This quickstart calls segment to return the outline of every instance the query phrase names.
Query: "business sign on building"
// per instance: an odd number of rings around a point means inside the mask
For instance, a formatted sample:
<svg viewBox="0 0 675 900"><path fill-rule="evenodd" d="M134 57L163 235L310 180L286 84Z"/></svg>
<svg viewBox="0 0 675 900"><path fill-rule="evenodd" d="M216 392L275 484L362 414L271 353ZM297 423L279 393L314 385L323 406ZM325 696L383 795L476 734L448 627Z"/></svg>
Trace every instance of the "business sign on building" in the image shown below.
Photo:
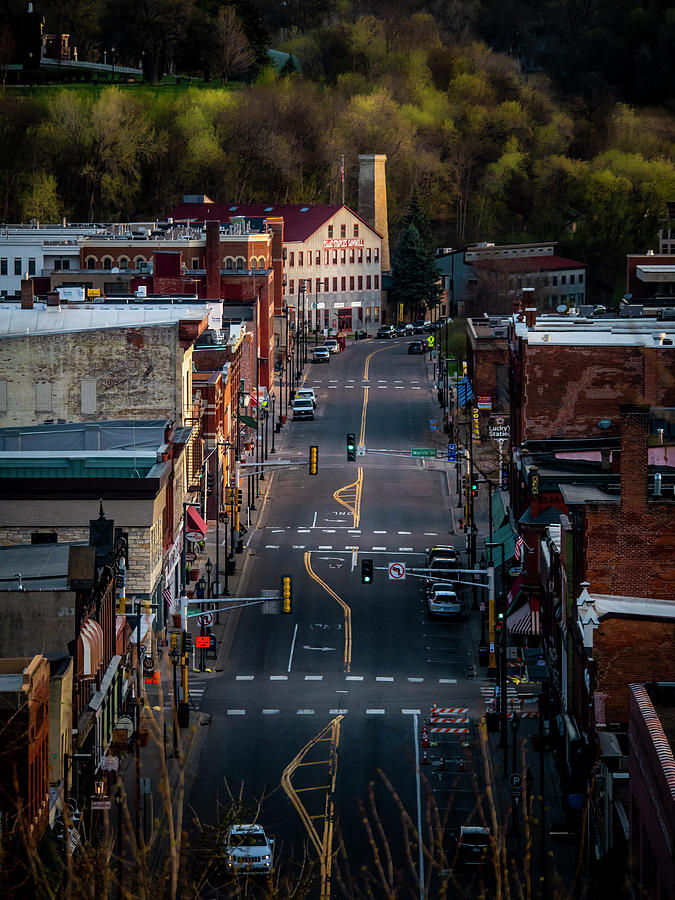
<svg viewBox="0 0 675 900"><path fill-rule="evenodd" d="M478 409L488 410L492 410L492 402L491 397L487 396L479 396L477 400L477 405Z"/></svg>
<svg viewBox="0 0 675 900"><path fill-rule="evenodd" d="M364 238L346 238L344 239L329 239L323 241L323 250L339 249L364 248Z"/></svg>

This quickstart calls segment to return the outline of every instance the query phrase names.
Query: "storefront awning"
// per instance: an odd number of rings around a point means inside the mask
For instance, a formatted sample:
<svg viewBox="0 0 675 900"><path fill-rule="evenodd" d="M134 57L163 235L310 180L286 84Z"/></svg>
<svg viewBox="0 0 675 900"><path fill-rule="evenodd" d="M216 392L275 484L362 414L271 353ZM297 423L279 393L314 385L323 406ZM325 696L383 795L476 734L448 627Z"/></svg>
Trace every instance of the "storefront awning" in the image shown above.
<svg viewBox="0 0 675 900"><path fill-rule="evenodd" d="M511 607L518 598L521 591L524 578L524 575L519 575L512 585L507 595L507 610L510 610Z"/></svg>
<svg viewBox="0 0 675 900"><path fill-rule="evenodd" d="M493 532L492 543L503 545L505 563L515 556L515 547L516 535L511 525L508 522ZM500 547L492 547L492 557L495 567L499 567L502 561L501 556L502 551Z"/></svg>
<svg viewBox="0 0 675 900"><path fill-rule="evenodd" d="M99 623L92 619L88 619L83 622L78 640L80 647L83 675L95 676L103 660L103 632Z"/></svg>
<svg viewBox="0 0 675 900"><path fill-rule="evenodd" d="M187 534L200 534L202 538L207 534L208 526L196 508L190 506L186 508L186 530Z"/></svg>
<svg viewBox="0 0 675 900"><path fill-rule="evenodd" d="M536 602L536 609L531 608L535 605L530 600L522 605L518 610L507 617L507 628L512 635L540 635L540 619L539 604Z"/></svg>

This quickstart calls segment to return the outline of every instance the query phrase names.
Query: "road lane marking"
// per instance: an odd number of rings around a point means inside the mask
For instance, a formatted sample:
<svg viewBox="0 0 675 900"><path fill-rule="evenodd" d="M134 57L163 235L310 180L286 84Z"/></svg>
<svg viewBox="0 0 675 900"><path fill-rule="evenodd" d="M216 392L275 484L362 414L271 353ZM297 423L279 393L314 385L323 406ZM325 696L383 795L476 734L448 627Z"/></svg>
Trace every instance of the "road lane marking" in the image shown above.
<svg viewBox="0 0 675 900"><path fill-rule="evenodd" d="M398 531L398 534L401 535L410 535L413 533L409 531Z"/></svg>
<svg viewBox="0 0 675 900"><path fill-rule="evenodd" d="M419 683L424 682L424 678L422 677L408 677L406 681L414 683Z"/></svg>
<svg viewBox="0 0 675 900"><path fill-rule="evenodd" d="M269 681L277 681L288 680L288 676L286 675L273 675L269 676ZM297 624L296 627L297 629Z"/></svg>
<svg viewBox="0 0 675 900"><path fill-rule="evenodd" d="M386 546L372 546L372 551L386 551Z"/></svg>
<svg viewBox="0 0 675 900"><path fill-rule="evenodd" d="M297 549L304 550L306 546L307 545L292 545L292 549Z"/></svg>
<svg viewBox="0 0 675 900"><path fill-rule="evenodd" d="M385 710L381 708L376 709L374 708L372 709L366 709L366 714L369 715L383 715L385 714Z"/></svg>
<svg viewBox="0 0 675 900"><path fill-rule="evenodd" d="M311 551L306 551L304 555L304 560L305 568L310 577L323 587L325 591L329 594L336 600L343 610L344 622L344 648L343 663L345 672L349 672L351 668L352 644L352 629L351 610L350 606L317 575L312 568L311 557Z"/></svg>
<svg viewBox="0 0 675 900"><path fill-rule="evenodd" d="M288 665L287 670L290 674L294 652L295 644L298 631L298 623L296 623L294 629L293 636L290 649Z"/></svg>
<svg viewBox="0 0 675 900"><path fill-rule="evenodd" d="M279 545L265 545L265 549L279 549Z"/></svg>
<svg viewBox="0 0 675 900"><path fill-rule="evenodd" d="M438 680L440 684L457 684L457 679L444 679L442 678Z"/></svg>
<svg viewBox="0 0 675 900"><path fill-rule="evenodd" d="M373 534L387 534L387 531L380 530L377 530L373 531Z"/></svg>
<svg viewBox="0 0 675 900"><path fill-rule="evenodd" d="M297 715L314 715L315 711L312 709L298 709L296 712Z"/></svg>
<svg viewBox="0 0 675 900"><path fill-rule="evenodd" d="M438 536L438 533L432 532L424 532L424 536Z"/></svg>
<svg viewBox="0 0 675 900"><path fill-rule="evenodd" d="M242 709L227 709L227 714L228 716L232 715L244 715L246 714L246 710Z"/></svg>
<svg viewBox="0 0 675 900"><path fill-rule="evenodd" d="M330 709L329 712L330 715L343 715L347 714L348 710L346 709Z"/></svg>
<svg viewBox="0 0 675 900"><path fill-rule="evenodd" d="M379 682L393 682L395 678L388 676L376 676L376 681Z"/></svg>
<svg viewBox="0 0 675 900"><path fill-rule="evenodd" d="M270 715L279 714L281 710L277 709L263 709L262 712L263 715Z"/></svg>
<svg viewBox="0 0 675 900"><path fill-rule="evenodd" d="M412 552L414 548L410 547L400 547L398 548L400 552Z"/></svg>
<svg viewBox="0 0 675 900"><path fill-rule="evenodd" d="M237 675L236 677L236 681L250 681L254 680L255 676L253 675Z"/></svg>
<svg viewBox="0 0 675 900"><path fill-rule="evenodd" d="M416 716L421 714L421 710L419 709L402 709L401 712L404 715L416 715Z"/></svg>
<svg viewBox="0 0 675 900"><path fill-rule="evenodd" d="M417 831L418 835L423 835L422 824L421 785L421 779L418 734L418 715L414 714L412 720L413 727L412 734L415 755L416 793L417 819ZM419 839L419 874L420 900L424 900L426 879L424 873L424 862L423 841Z"/></svg>
<svg viewBox="0 0 675 900"><path fill-rule="evenodd" d="M321 551L328 551L333 549L332 545L319 545L318 550Z"/></svg>
<svg viewBox="0 0 675 900"><path fill-rule="evenodd" d="M324 676L322 675L305 675L304 678L305 681L322 681Z"/></svg>
<svg viewBox="0 0 675 900"><path fill-rule="evenodd" d="M323 530L322 528L322 533L327 534L332 534L336 533L336 529L328 529L324 528Z"/></svg>
<svg viewBox="0 0 675 900"><path fill-rule="evenodd" d="M364 676L355 676L350 675L346 676L346 681L362 681L364 680Z"/></svg>
<svg viewBox="0 0 675 900"><path fill-rule="evenodd" d="M311 529L309 528L298 528L297 531L298 534L306 533L310 533Z"/></svg>

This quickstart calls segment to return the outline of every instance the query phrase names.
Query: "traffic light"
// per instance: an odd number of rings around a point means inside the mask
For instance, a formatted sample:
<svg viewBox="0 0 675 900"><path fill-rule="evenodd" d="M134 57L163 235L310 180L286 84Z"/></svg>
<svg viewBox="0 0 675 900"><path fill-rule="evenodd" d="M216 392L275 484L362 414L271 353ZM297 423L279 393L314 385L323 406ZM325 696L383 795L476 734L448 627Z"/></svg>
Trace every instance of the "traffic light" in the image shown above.
<svg viewBox="0 0 675 900"><path fill-rule="evenodd" d="M310 445L309 450L309 475L317 475L318 471L318 452L319 448L315 445Z"/></svg>
<svg viewBox="0 0 675 900"><path fill-rule="evenodd" d="M206 487L207 496L212 495L215 485L215 476L211 473L207 474Z"/></svg>
<svg viewBox="0 0 675 900"><path fill-rule="evenodd" d="M182 654L185 655L189 654L192 650L193 646L192 634L188 631L182 631Z"/></svg>
<svg viewBox="0 0 675 900"><path fill-rule="evenodd" d="M506 598L503 594L496 598L495 605L495 630L500 634L505 626L506 612Z"/></svg>
<svg viewBox="0 0 675 900"><path fill-rule="evenodd" d="M347 461L355 461L356 457L356 451L355 434L349 432L346 437L347 447Z"/></svg>
<svg viewBox="0 0 675 900"><path fill-rule="evenodd" d="M281 612L284 614L292 614L292 608L293 591L292 582L292 576L288 575L283 575L281 578L281 587L280 591L281 601Z"/></svg>
<svg viewBox="0 0 675 900"><path fill-rule="evenodd" d="M373 580L373 559L363 559L361 562L361 576L362 584L372 584Z"/></svg>
<svg viewBox="0 0 675 900"><path fill-rule="evenodd" d="M476 497L478 496L478 483L476 479L472 477L471 484L471 496L475 498Z"/></svg>

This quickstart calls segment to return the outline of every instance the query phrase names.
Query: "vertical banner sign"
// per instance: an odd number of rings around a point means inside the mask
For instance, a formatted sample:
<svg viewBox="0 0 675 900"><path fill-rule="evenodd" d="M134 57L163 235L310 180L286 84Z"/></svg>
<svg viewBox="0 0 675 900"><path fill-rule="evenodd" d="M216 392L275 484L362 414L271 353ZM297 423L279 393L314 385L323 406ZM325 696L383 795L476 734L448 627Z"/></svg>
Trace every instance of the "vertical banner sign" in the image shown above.
<svg viewBox="0 0 675 900"><path fill-rule="evenodd" d="M502 462L501 469L501 487L502 491L508 492L509 488L509 467L507 462Z"/></svg>
<svg viewBox="0 0 675 900"><path fill-rule="evenodd" d="M472 407L472 437L474 442L480 442L479 412L478 407Z"/></svg>
<svg viewBox="0 0 675 900"><path fill-rule="evenodd" d="M399 303L398 314L398 323L403 322L404 312L404 305L403 303Z"/></svg>

